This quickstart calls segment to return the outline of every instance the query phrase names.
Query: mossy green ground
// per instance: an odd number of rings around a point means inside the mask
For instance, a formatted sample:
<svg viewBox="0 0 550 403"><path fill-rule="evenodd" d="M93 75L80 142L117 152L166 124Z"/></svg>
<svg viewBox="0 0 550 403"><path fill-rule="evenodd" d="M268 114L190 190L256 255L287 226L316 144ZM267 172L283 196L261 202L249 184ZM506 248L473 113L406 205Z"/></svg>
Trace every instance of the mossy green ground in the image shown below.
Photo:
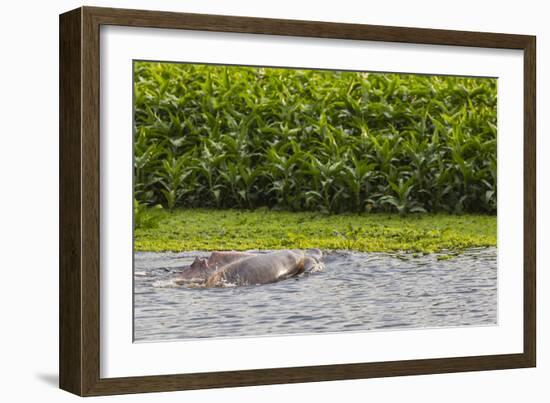
<svg viewBox="0 0 550 403"><path fill-rule="evenodd" d="M405 216L382 214L352 214L330 215L303 212L299 213L264 210L246 211L238 210L182 209L172 210L146 210L140 213L146 216L140 228L135 229L135 251L231 250L298 248L345 249L374 252L394 252L403 251L427 253L449 250L458 251L471 247L496 246L497 224L496 216L427 214Z"/></svg>

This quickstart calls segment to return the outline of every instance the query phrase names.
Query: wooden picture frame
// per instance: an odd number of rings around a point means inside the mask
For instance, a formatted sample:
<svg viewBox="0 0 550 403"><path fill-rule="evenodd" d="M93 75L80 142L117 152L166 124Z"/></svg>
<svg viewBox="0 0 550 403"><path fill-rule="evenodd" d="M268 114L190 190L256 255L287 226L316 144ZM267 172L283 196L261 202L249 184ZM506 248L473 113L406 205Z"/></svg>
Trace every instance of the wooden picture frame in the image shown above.
<svg viewBox="0 0 550 403"><path fill-rule="evenodd" d="M271 384L320 381L532 367L536 364L536 295L535 280L536 252L535 91L535 36L366 25L193 14L152 11L82 7L60 15L60 323L60 388L81 396L87 396ZM100 29L101 25L159 28L360 40L524 50L524 173L523 318L523 353L511 354L313 366L117 378L100 378L100 287L99 266L100 224L99 119Z"/></svg>

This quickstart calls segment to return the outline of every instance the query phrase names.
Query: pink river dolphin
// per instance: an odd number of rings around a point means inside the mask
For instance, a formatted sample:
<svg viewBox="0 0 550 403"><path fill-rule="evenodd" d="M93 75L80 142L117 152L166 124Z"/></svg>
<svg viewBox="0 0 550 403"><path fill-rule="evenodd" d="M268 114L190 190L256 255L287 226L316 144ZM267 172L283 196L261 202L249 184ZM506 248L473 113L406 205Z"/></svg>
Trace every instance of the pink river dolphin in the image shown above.
<svg viewBox="0 0 550 403"><path fill-rule="evenodd" d="M173 281L179 285L187 285L204 286L208 288L230 286L253 285L271 283L292 277L305 272L319 271L323 267L321 262L322 252L317 249L305 251L299 250L280 250L267 253L238 252L232 251L212 252L208 259L197 257L191 265L183 267L181 271Z"/></svg>

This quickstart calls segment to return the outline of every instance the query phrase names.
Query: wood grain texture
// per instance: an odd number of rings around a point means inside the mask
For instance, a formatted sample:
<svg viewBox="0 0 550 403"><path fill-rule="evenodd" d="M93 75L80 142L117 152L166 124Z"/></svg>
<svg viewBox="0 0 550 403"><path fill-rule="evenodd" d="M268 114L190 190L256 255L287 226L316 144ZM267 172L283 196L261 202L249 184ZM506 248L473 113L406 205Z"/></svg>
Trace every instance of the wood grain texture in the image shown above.
<svg viewBox="0 0 550 403"><path fill-rule="evenodd" d="M130 10L85 7L63 14L60 20L60 388L84 396L270 384L322 381L376 377L531 367L536 364L535 279L535 209L536 205L535 172L535 38L531 36L333 23ZM99 70L99 31L101 25L113 25L328 38L495 48L523 49L524 53L524 123L524 353L517 354L318 366L119 378L100 378L100 239L99 216L100 201Z"/></svg>
<svg viewBox="0 0 550 403"><path fill-rule="evenodd" d="M462 357L439 359L416 360L352 364L266 369L203 373L179 375L170 375L101 379L93 390L89 390L89 396L128 393L135 393L154 392L211 388L234 387L274 384L312 382L413 375L520 368L529 366L523 354L499 355L480 357Z"/></svg>
<svg viewBox="0 0 550 403"><path fill-rule="evenodd" d="M531 366L536 366L536 41L535 37L529 37L524 50L524 356Z"/></svg>
<svg viewBox="0 0 550 403"><path fill-rule="evenodd" d="M95 22L87 8L82 8L82 111L82 210L86 213L82 215L82 279L84 287L82 289L82 342L84 347L82 353L84 364L82 371L82 388L85 395L94 388L100 374L100 232L100 141L99 114L100 108L99 89L100 85L99 50L99 24Z"/></svg>
<svg viewBox="0 0 550 403"><path fill-rule="evenodd" d="M143 27L181 29L226 32L311 37L341 39L448 45L501 48L523 49L529 36L507 34L416 28L370 25L309 21L214 15L138 10L86 7L101 24Z"/></svg>
<svg viewBox="0 0 550 403"><path fill-rule="evenodd" d="M60 185L59 224L60 228L59 247L60 270L59 275L59 331L60 335L59 346L59 380L61 388L76 394L82 394L81 384L82 370L82 312L81 300L82 268L80 264L81 256L81 183L81 84L81 11L78 9L60 16L59 60L60 64L59 85L60 100L59 109L60 140L59 147L59 175Z"/></svg>

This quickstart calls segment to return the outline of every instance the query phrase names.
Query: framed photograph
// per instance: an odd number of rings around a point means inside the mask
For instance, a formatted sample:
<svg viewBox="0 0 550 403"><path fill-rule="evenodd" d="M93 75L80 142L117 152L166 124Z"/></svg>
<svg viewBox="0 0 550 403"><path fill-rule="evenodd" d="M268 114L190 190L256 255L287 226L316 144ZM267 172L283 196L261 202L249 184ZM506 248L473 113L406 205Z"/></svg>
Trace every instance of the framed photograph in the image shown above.
<svg viewBox="0 0 550 403"><path fill-rule="evenodd" d="M84 7L60 15L60 388L83 396L534 367L536 362L535 289L535 36Z"/></svg>

